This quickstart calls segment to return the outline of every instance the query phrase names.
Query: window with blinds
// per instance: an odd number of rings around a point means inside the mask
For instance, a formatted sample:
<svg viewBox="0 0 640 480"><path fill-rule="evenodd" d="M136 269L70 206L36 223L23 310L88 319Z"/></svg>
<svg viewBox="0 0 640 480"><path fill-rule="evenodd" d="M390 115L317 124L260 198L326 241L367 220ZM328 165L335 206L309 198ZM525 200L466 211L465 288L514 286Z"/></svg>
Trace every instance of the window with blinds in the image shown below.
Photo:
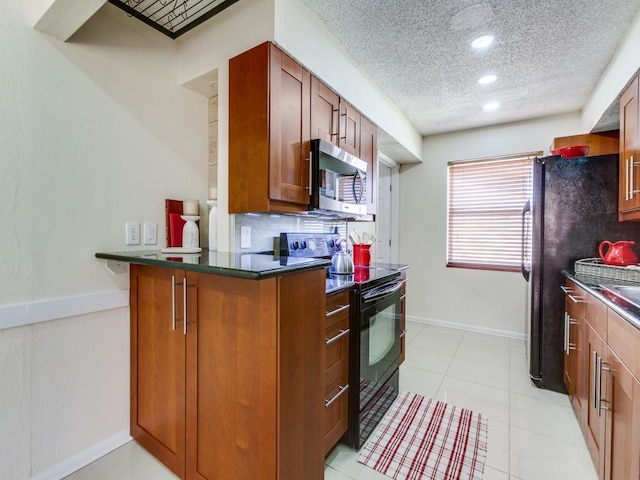
<svg viewBox="0 0 640 480"><path fill-rule="evenodd" d="M512 271L519 271L521 266L523 245L522 234L522 209L525 203L531 197L532 161L543 152L529 154L460 162L452 162L448 164L448 199L447 266L454 267Z"/></svg>

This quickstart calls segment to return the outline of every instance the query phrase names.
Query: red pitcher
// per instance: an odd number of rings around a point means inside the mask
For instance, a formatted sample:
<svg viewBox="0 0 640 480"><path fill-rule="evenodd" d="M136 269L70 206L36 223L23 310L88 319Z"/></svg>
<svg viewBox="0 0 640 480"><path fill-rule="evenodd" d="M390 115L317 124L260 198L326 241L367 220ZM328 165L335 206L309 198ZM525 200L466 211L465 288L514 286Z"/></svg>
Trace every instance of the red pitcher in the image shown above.
<svg viewBox="0 0 640 480"><path fill-rule="evenodd" d="M608 241L602 241L599 247L599 254L604 263L608 265L621 266L635 265L638 264L638 258L631 248L631 245L635 245L633 241L619 241L615 243ZM606 246L608 248L605 254L604 250Z"/></svg>

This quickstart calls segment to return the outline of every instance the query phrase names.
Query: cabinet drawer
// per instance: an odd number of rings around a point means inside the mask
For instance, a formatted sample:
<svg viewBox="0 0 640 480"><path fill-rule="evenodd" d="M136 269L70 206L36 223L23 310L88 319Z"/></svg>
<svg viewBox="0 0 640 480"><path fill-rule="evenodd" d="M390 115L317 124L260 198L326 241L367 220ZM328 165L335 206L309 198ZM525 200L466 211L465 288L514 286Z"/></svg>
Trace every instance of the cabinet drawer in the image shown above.
<svg viewBox="0 0 640 480"><path fill-rule="evenodd" d="M326 326L328 334L334 329L337 324L347 320L347 329L350 310L349 305L349 291L344 291L334 294L328 295L326 299ZM327 338L332 338L328 336Z"/></svg>
<svg viewBox="0 0 640 480"><path fill-rule="evenodd" d="M565 294L566 300L566 306L571 309L572 317L585 316L586 314L586 306L590 295L586 292L574 282L568 279L567 278Z"/></svg>
<svg viewBox="0 0 640 480"><path fill-rule="evenodd" d="M325 413L324 430L325 434L324 438L325 456L330 451L347 431L348 423L348 394L346 390L340 397L325 409ZM337 390L332 393L337 393Z"/></svg>
<svg viewBox="0 0 640 480"><path fill-rule="evenodd" d="M602 338L606 343L608 339L607 324L607 313L608 309L606 305L592 295L587 295L586 316L587 320L594 329Z"/></svg>
<svg viewBox="0 0 640 480"><path fill-rule="evenodd" d="M636 378L640 378L640 351L637 346L640 345L640 332L615 312L609 308L608 315L608 342L609 346Z"/></svg>
<svg viewBox="0 0 640 480"><path fill-rule="evenodd" d="M336 339L326 346L326 386L327 392L336 385L343 386L348 382L348 362L349 340L349 333L344 333L348 328L348 319L345 319L327 335L327 339Z"/></svg>

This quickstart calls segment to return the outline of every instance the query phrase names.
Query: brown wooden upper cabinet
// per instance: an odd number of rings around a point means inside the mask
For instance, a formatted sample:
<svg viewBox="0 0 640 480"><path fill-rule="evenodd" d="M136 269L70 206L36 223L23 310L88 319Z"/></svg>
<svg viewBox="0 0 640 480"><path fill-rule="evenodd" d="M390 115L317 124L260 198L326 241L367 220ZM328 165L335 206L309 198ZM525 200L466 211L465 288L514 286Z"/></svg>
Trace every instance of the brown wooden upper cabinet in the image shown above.
<svg viewBox="0 0 640 480"><path fill-rule="evenodd" d="M320 80L314 77L302 66L270 42L265 42L229 60L229 213L258 212L294 213L306 211L310 202L310 167L309 140L319 138L335 145L367 162L367 213L374 216L376 207L377 147L377 127Z"/></svg>
<svg viewBox="0 0 640 480"><path fill-rule="evenodd" d="M310 73L271 43L266 42L231 59L229 63L229 212L299 212L307 210L310 199L309 192L310 160L309 156L310 126Z"/></svg>
<svg viewBox="0 0 640 480"><path fill-rule="evenodd" d="M367 214L372 215L376 215L377 197L377 181L378 173L377 150L377 126L371 122L365 117L361 115L359 157L367 163L367 182L366 186L367 190Z"/></svg>
<svg viewBox="0 0 640 480"><path fill-rule="evenodd" d="M638 106L639 98L639 81L637 76L622 95L620 99L620 147L619 200L619 221L634 220L640 220L640 182L638 168L640 164L639 149L640 137L638 116L639 112Z"/></svg>
<svg viewBox="0 0 640 480"><path fill-rule="evenodd" d="M340 97L316 77L312 76L311 79L311 137L314 139L318 138L337 146L340 133L339 128L339 119Z"/></svg>
<svg viewBox="0 0 640 480"><path fill-rule="evenodd" d="M313 139L317 138L327 141L360 158L367 163L367 215L375 215L377 194L376 188L377 170L377 126L369 120L320 80L312 76L311 81L311 135Z"/></svg>

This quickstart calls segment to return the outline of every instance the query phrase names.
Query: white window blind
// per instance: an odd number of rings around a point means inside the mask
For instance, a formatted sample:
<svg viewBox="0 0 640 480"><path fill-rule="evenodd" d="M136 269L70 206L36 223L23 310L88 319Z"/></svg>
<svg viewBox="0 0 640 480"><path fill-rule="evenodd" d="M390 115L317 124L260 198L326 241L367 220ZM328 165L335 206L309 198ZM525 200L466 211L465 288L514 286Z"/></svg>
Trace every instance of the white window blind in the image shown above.
<svg viewBox="0 0 640 480"><path fill-rule="evenodd" d="M522 207L531 196L532 160L543 152L490 159L448 163L448 247L447 266L454 267L515 271L520 269L522 258Z"/></svg>

